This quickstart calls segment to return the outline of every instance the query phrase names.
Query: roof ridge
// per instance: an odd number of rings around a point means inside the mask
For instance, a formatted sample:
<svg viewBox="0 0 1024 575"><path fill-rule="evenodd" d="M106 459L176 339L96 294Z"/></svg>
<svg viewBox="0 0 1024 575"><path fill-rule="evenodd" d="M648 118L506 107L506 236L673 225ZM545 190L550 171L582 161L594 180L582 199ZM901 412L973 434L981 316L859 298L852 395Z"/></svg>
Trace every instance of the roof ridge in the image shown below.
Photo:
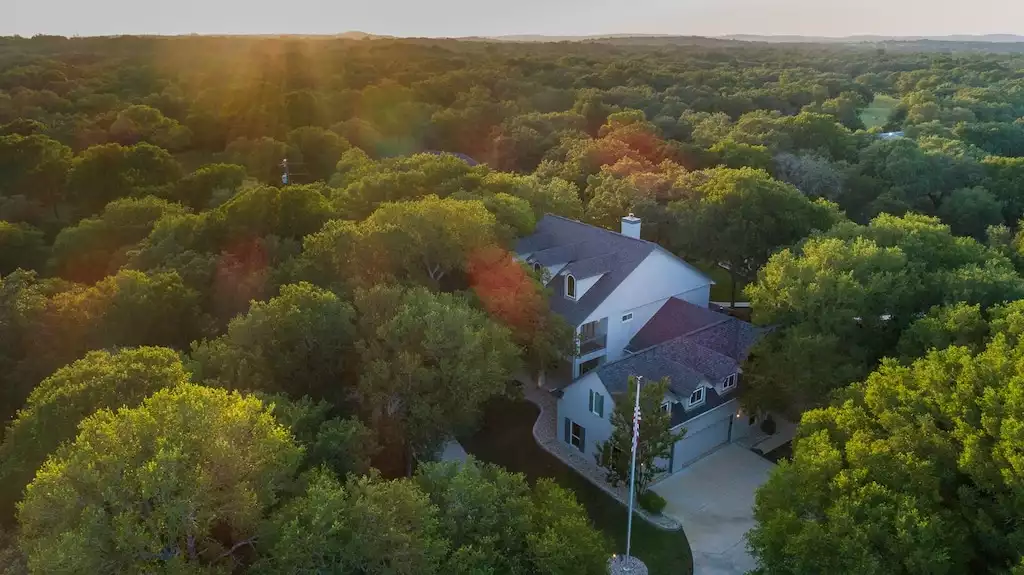
<svg viewBox="0 0 1024 575"><path fill-rule="evenodd" d="M595 229L608 234L611 234L619 238L626 239L645 244L649 244L657 247L661 247L658 243L640 238L636 238L596 225L584 222L559 215L546 212L545 217L550 217L559 219L568 222Z"/></svg>

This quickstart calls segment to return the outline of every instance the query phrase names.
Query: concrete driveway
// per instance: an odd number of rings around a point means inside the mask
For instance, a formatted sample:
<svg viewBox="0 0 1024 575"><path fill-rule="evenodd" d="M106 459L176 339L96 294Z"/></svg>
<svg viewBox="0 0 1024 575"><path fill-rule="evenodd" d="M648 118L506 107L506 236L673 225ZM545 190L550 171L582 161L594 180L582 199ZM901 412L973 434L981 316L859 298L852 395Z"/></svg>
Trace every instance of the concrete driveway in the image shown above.
<svg viewBox="0 0 1024 575"><path fill-rule="evenodd" d="M667 500L664 513L675 518L682 524L693 553L695 575L741 575L757 566L746 550L745 533L755 525L752 513L755 490L766 481L774 464L739 445L731 444L724 447L655 485L652 489Z"/></svg>

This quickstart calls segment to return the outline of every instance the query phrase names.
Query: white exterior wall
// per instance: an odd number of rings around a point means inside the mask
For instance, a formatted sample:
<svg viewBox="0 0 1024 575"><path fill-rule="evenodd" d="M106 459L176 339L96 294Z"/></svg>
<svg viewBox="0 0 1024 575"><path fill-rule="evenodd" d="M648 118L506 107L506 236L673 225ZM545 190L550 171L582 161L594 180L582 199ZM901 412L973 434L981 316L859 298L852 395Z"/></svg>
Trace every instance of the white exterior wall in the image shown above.
<svg viewBox="0 0 1024 575"><path fill-rule="evenodd" d="M594 286L603 274L599 274L588 278L582 278L576 277L576 284L577 294L576 299L578 300L582 298L590 288Z"/></svg>
<svg viewBox="0 0 1024 575"><path fill-rule="evenodd" d="M614 400L601 381L596 372L591 372L564 389L563 395L558 402L558 412L557 431L559 441L564 441L564 418L568 418L585 428L586 432L585 442L586 446L585 454L589 457L593 457L598 451L596 445L607 440L612 435L611 416L614 409ZM605 396L603 417L599 417L589 411L589 393L591 389Z"/></svg>
<svg viewBox="0 0 1024 575"><path fill-rule="evenodd" d="M614 361L624 356L624 349L632 338L651 318L670 297L677 297L698 306L708 307L711 282L698 271L684 264L668 253L656 248L581 324L608 317L607 361ZM626 323L621 322L621 315L633 311L633 320Z"/></svg>
<svg viewBox="0 0 1024 575"><path fill-rule="evenodd" d="M687 429L687 434L694 434L722 419L727 416L735 418L736 414L741 410L738 400L734 398L720 405L715 409L708 411L693 419L685 422L679 427Z"/></svg>

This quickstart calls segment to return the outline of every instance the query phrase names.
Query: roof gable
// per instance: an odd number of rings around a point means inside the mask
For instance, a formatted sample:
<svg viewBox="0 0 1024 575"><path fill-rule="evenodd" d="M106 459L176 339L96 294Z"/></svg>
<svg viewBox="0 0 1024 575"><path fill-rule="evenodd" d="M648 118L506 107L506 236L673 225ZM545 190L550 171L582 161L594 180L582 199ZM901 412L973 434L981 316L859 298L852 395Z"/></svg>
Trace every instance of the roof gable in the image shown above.
<svg viewBox="0 0 1024 575"><path fill-rule="evenodd" d="M671 392L686 398L698 386L704 384L716 384L739 370L751 347L765 330L725 314L697 306L672 297L634 338L630 345L636 352L618 361L603 365L597 371L606 388L613 394L623 392L630 376L638 375L648 379L659 380L663 377L669 377Z"/></svg>
<svg viewBox="0 0 1024 575"><path fill-rule="evenodd" d="M650 242L625 236L618 233L565 218L548 214L539 221L534 234L518 241L516 251L521 254L529 254L526 261L546 266L568 264L547 283L553 292L550 302L551 309L575 326L587 318L640 264L658 246ZM565 298L564 276L571 273L577 279L600 277L577 301Z"/></svg>

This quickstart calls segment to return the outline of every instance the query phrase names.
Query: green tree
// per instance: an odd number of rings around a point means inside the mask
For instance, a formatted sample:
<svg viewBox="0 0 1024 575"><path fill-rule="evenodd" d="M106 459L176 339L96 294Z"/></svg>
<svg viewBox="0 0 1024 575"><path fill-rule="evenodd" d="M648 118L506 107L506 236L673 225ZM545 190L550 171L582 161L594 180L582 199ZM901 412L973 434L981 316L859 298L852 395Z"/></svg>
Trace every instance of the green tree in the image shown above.
<svg viewBox="0 0 1024 575"><path fill-rule="evenodd" d="M864 382L839 395L831 406L804 414L791 463L781 463L757 494L754 513L758 523L748 536L749 546L765 573L1005 573L1020 564L1023 532L1017 520L1021 503L1021 475L1013 471L1020 441L1019 421L1022 417L1020 359L1024 351L1015 336L999 333L978 356L959 346L933 352L908 367L888 360Z"/></svg>
<svg viewBox="0 0 1024 575"><path fill-rule="evenodd" d="M14 534L0 528L0 574L5 575L28 575L28 571L27 560L19 548Z"/></svg>
<svg viewBox="0 0 1024 575"><path fill-rule="evenodd" d="M285 428L276 422L258 399L188 384L155 393L136 408L97 412L83 421L77 438L50 458L27 489L25 500L18 506L22 547L28 556L30 569L36 573L147 571L162 570L197 573L231 568L254 542L266 514L277 503L300 461L301 451Z"/></svg>
<svg viewBox="0 0 1024 575"><path fill-rule="evenodd" d="M641 420L637 447L635 480L637 496L642 495L654 477L666 470L659 466L659 460L669 459L674 444L681 436L674 433L671 428L671 414L661 407L670 390L668 378L641 385L640 396ZM611 415L612 433L607 441L598 445L598 464L605 467L607 480L614 486L628 483L630 479L634 425L633 420L637 394L635 377L630 375L627 392L620 397Z"/></svg>
<svg viewBox="0 0 1024 575"><path fill-rule="evenodd" d="M475 423L484 401L504 392L508 381L518 366L518 351L507 329L493 322L482 312L475 309L461 296L433 293L421 287L407 289L379 286L357 294L356 304L359 320L361 363L357 394L364 417L396 460L411 463L408 455L433 453L442 440Z"/></svg>
<svg viewBox="0 0 1024 575"><path fill-rule="evenodd" d="M620 224L620 220L624 215L640 211L639 206L644 203L651 201L651 197L642 191L630 180L616 177L609 173L603 173L599 176L592 176L588 184L587 195L591 198L586 207L586 218L589 223L609 229L617 229Z"/></svg>
<svg viewBox="0 0 1024 575"><path fill-rule="evenodd" d="M670 213L675 219L670 230L671 243L678 252L714 264L723 264L729 272L732 284L730 304L735 305L737 278L749 279L766 263L773 252L780 248L797 242L815 230L826 230L841 217L833 204L810 201L793 187L773 179L765 172L747 168L740 170L718 168L694 175L695 193L670 205Z"/></svg>
<svg viewBox="0 0 1024 575"><path fill-rule="evenodd" d="M106 278L84 292L75 312L89 319L96 310L101 311L90 327L88 342L91 348L142 345L164 345L180 349L187 349L189 342L197 336L205 321L199 306L199 294L185 285L178 273L148 273L126 270ZM67 315L66 320L73 321L79 318Z"/></svg>
<svg viewBox="0 0 1024 575"><path fill-rule="evenodd" d="M894 355L901 335L915 319L937 305L957 303L979 304L982 309L1021 297L1024 281L1015 273L1009 261L970 238L956 237L936 219L912 214L902 218L882 214L866 227L848 223L838 225L824 235L810 238L796 249L785 249L772 256L755 283L746 287L755 311L755 321L778 328L755 347L745 373L753 404L797 411L818 405L831 391L867 375L883 356Z"/></svg>
<svg viewBox="0 0 1024 575"><path fill-rule="evenodd" d="M843 179L838 166L823 158L813 155L796 155L788 153L781 153L774 158L775 163L774 176L780 180L793 185L802 192L812 198L823 198L833 201L840 201L843 191Z"/></svg>
<svg viewBox="0 0 1024 575"><path fill-rule="evenodd" d="M145 105L132 105L120 111L110 127L111 138L122 145L132 145L142 142L146 142L173 151L180 151L188 146L192 135L190 130L173 119L165 117L158 109Z"/></svg>
<svg viewBox="0 0 1024 575"><path fill-rule="evenodd" d="M13 515L15 503L21 499L24 489L47 458L63 443L75 439L80 421L100 410L137 406L148 396L161 389L183 385L189 378L176 351L165 348L141 347L123 349L114 353L103 351L89 352L85 357L59 369L36 386L6 431L0 449L0 512L5 518Z"/></svg>
<svg viewBox="0 0 1024 575"><path fill-rule="evenodd" d="M282 393L271 394L256 393L280 423L290 428L297 442L305 448L305 456L302 469L325 467L340 477L352 475L364 475L371 472L371 460L379 450L374 432L356 418L330 417L341 410L324 400L314 401L308 395L294 400Z"/></svg>
<svg viewBox="0 0 1024 575"><path fill-rule="evenodd" d="M428 196L419 201L384 204L360 225L363 235L361 249L373 254L372 260L377 262L385 273L433 287L439 287L443 279L466 269L470 257L476 251L493 245L496 241L496 219L480 201L462 201Z"/></svg>
<svg viewBox="0 0 1024 575"><path fill-rule="evenodd" d="M0 196L22 196L38 202L56 212L60 203L64 199L66 180L72 165L72 152L70 148L57 141L42 135L5 135L0 138Z"/></svg>
<svg viewBox="0 0 1024 575"><path fill-rule="evenodd" d="M327 181L335 171L335 167L342 155L351 145L336 133L321 128L310 126L293 129L288 135L287 142L296 162L301 162L301 171L305 172L311 180L320 180Z"/></svg>
<svg viewBox="0 0 1024 575"><path fill-rule="evenodd" d="M508 472L497 466L479 463L472 459L464 463L428 463L418 469L415 482L428 496L438 511L439 526L449 545L448 572L477 573L599 574L605 572L609 546L603 536L593 528L585 511L570 492L556 485L553 481L542 479L531 489L522 475Z"/></svg>
<svg viewBox="0 0 1024 575"><path fill-rule="evenodd" d="M37 270L41 268L47 252L43 232L32 226L24 223L13 223L0 220L0 275L6 275L19 268L27 270Z"/></svg>
<svg viewBox="0 0 1024 575"><path fill-rule="evenodd" d="M933 307L927 314L914 321L901 336L898 344L899 356L905 361L911 361L924 356L933 349L941 350L951 346L961 346L977 351L982 347L989 332L989 326L979 304L969 305L962 302L953 304Z"/></svg>
<svg viewBox="0 0 1024 575"><path fill-rule="evenodd" d="M171 200L176 201L195 210L210 208L215 201L226 201L240 188L246 176L245 168L239 165L231 164L208 164L198 168L190 174L182 178L176 185L171 188L166 197Z"/></svg>
<svg viewBox="0 0 1024 575"><path fill-rule="evenodd" d="M728 168L738 169L747 167L755 169L768 171L772 169L773 163L771 154L765 146L761 146L738 143L728 140L718 142L710 148L711 152L717 155L721 164Z"/></svg>
<svg viewBox="0 0 1024 575"><path fill-rule="evenodd" d="M198 378L206 383L230 389L258 390L269 392L284 392L294 396L310 395L316 398L344 399L349 392L345 385L346 365L353 352L354 325L352 307L332 293L305 283L282 286L280 295L266 302L254 301L248 313L232 320L225 335L219 338L194 344L192 354Z"/></svg>
<svg viewBox="0 0 1024 575"><path fill-rule="evenodd" d="M363 573L369 575L426 575L445 572L440 569L447 546L437 520L436 510L425 495L409 480L384 481L376 475L349 479L344 485L326 470L315 470L307 478L306 490L275 513L266 524L260 541L263 558L253 567L253 572L263 575L302 573Z"/></svg>
<svg viewBox="0 0 1024 575"><path fill-rule="evenodd" d="M1012 224L1024 217L1024 199L1019 192L1024 186L1024 158L1010 158L990 156L984 159L982 163L986 176L984 187L992 193L1003 205L1005 221Z"/></svg>
<svg viewBox="0 0 1024 575"><path fill-rule="evenodd" d="M83 219L73 226L65 227L54 239L49 266L55 274L70 280L86 283L96 282L119 268L126 262L127 256L126 252L149 235L157 221L164 216L182 214L186 212L183 207L151 196L140 198L122 198L109 203L98 216Z"/></svg>
<svg viewBox="0 0 1024 575"><path fill-rule="evenodd" d="M181 167L166 150L146 143L125 147L116 143L90 147L74 159L68 178L68 194L76 209L83 215L91 215L111 201L131 195L143 195L178 180L181 175Z"/></svg>
<svg viewBox="0 0 1024 575"><path fill-rule="evenodd" d="M231 142L225 150L225 155L231 163L245 166L248 174L264 183L280 183L283 172L282 161L287 158L287 144L266 136L255 139L240 138Z"/></svg>
<svg viewBox="0 0 1024 575"><path fill-rule="evenodd" d="M976 187L962 189L953 191L938 208L937 214L945 223L949 224L954 234L970 236L980 241L985 241L986 231L989 226L1003 223L1003 205L988 191L983 188Z"/></svg>
<svg viewBox="0 0 1024 575"><path fill-rule="evenodd" d="M528 537L528 544L537 572L546 575L596 575L606 572L610 548L610 544L603 535L594 528L584 508L576 499L572 492L559 486L550 478L540 478L535 484L533 492L533 531Z"/></svg>

